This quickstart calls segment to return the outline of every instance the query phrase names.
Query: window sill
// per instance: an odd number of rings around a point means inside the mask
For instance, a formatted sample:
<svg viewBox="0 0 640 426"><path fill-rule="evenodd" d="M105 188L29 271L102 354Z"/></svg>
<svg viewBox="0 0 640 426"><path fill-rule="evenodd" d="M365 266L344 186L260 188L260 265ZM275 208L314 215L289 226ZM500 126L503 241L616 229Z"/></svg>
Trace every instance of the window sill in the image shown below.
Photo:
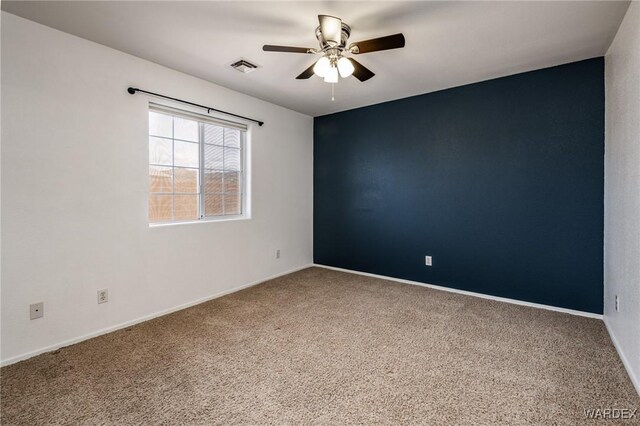
<svg viewBox="0 0 640 426"><path fill-rule="evenodd" d="M197 220L167 222L149 223L149 228L158 228L175 226L184 225L188 225L208 223L227 222L239 221L250 220L251 216L239 215L237 216L233 216L214 218L209 218Z"/></svg>

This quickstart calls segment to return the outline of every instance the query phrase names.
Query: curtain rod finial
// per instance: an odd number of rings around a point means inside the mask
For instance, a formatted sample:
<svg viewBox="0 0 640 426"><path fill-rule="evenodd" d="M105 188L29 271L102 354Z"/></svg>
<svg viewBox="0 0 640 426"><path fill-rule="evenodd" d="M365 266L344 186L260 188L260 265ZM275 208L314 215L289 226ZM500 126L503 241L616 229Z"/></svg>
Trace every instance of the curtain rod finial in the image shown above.
<svg viewBox="0 0 640 426"><path fill-rule="evenodd" d="M138 89L131 87L130 86L127 90L128 93L133 95Z"/></svg>

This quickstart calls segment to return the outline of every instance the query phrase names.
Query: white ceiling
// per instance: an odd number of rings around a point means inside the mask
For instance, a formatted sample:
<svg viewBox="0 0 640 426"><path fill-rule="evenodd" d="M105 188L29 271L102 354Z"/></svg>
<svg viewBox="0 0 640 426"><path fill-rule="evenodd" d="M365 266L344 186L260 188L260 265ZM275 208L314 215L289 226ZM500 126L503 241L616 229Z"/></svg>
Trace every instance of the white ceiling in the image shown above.
<svg viewBox="0 0 640 426"><path fill-rule="evenodd" d="M604 55L615 34L629 3L613 1L561 2L419 2L415 1L355 2L307 1L303 2L239 1L182 2L178 1L4 1L1 9L23 17L309 115L316 116L536 69ZM406 48L360 55L356 58L377 75L363 84L351 76L335 85L335 101L331 102L331 85L314 76L309 80L295 80L296 76L318 58L312 55L264 52L260 49L264 43L308 47L318 47L314 33L318 13L338 16L352 27L351 42L402 32L406 39ZM261 68L249 74L241 74L227 66L240 56L259 64ZM161 86L144 89L162 92Z"/></svg>

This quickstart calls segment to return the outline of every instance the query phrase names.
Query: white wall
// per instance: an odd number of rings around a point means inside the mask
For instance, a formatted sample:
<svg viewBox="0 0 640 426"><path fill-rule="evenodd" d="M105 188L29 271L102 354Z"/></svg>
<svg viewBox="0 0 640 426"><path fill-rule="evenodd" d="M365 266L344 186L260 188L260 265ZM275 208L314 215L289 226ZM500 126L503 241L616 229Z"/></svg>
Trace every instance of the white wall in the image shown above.
<svg viewBox="0 0 640 426"><path fill-rule="evenodd" d="M640 3L632 2L605 59L606 116L605 121L605 228L604 233L605 300L604 318L611 335L639 393L640 389L640 70ZM620 311L616 312L614 299L616 294L620 299Z"/></svg>
<svg viewBox="0 0 640 426"><path fill-rule="evenodd" d="M2 217L1 358L4 364L48 348L239 287L310 264L312 260L312 118L3 12L1 25L2 37ZM265 127L251 126L253 191L251 220L183 225L149 228L147 221L148 97L125 92L132 85L265 120ZM28 309L30 302L44 301L45 318L29 321ZM109 303L96 305L96 289L109 288ZM275 249L282 249L282 259L275 260Z"/></svg>

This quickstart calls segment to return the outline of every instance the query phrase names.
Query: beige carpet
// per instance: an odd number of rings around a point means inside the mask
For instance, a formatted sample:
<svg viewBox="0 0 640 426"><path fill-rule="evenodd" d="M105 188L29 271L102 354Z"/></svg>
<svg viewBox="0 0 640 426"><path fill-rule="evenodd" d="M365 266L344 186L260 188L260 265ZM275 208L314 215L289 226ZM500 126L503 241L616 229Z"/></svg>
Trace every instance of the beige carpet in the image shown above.
<svg viewBox="0 0 640 426"><path fill-rule="evenodd" d="M83 424L167 424L487 424L585 424L584 409L607 408L640 408L640 402L601 321L497 302L317 268L312 268L173 314L0 369L2 425Z"/></svg>

